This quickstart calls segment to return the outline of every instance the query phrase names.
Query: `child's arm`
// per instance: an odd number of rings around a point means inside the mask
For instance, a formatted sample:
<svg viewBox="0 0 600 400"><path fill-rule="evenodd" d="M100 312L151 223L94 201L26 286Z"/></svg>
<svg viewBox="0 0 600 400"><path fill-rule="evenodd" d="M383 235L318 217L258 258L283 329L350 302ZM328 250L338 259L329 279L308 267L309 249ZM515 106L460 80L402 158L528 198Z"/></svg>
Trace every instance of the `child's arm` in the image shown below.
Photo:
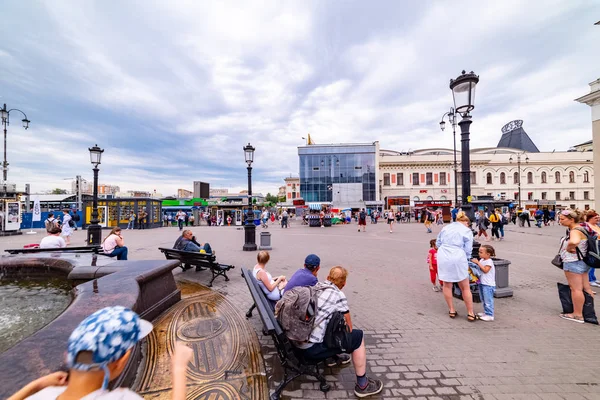
<svg viewBox="0 0 600 400"><path fill-rule="evenodd" d="M432 253L428 253L428 259L429 269L431 270L435 269L433 267L433 260Z"/></svg>
<svg viewBox="0 0 600 400"><path fill-rule="evenodd" d="M175 349L172 359L172 390L171 398L175 400L186 400L186 376L187 366L193 355L193 350L181 342L176 342Z"/></svg>
<svg viewBox="0 0 600 400"><path fill-rule="evenodd" d="M476 259L472 259L471 261L477 265L478 265L480 269L481 269L483 273L487 273L490 271L491 267L492 266L486 265L484 265L481 263Z"/></svg>
<svg viewBox="0 0 600 400"><path fill-rule="evenodd" d="M36 380L28 384L13 395L7 399L10 400L18 400L25 399L42 390L47 387L54 386L65 386L67 382L68 373L60 371L47 375Z"/></svg>

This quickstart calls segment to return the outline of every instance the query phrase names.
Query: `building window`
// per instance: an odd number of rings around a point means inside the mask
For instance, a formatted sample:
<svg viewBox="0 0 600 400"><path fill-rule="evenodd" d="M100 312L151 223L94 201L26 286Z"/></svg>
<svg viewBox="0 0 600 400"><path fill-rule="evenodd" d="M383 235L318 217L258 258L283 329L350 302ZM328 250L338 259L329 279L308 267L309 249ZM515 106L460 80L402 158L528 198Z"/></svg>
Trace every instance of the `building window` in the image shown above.
<svg viewBox="0 0 600 400"><path fill-rule="evenodd" d="M561 200L560 195L561 197L561 192L555 192L555 200L559 201Z"/></svg>
<svg viewBox="0 0 600 400"><path fill-rule="evenodd" d="M471 171L470 174L471 183L472 185L476 185L477 184L476 179L476 172Z"/></svg>
<svg viewBox="0 0 600 400"><path fill-rule="evenodd" d="M569 183L575 183L575 175L573 171L569 172Z"/></svg>
<svg viewBox="0 0 600 400"><path fill-rule="evenodd" d="M575 200L575 193L574 191L570 191L569 194L569 200Z"/></svg>
<svg viewBox="0 0 600 400"><path fill-rule="evenodd" d="M293 199L296 198L297 193L296 192L292 192L292 197Z"/></svg>
<svg viewBox="0 0 600 400"><path fill-rule="evenodd" d="M528 192L528 200L533 200L533 192Z"/></svg>
<svg viewBox="0 0 600 400"><path fill-rule="evenodd" d="M388 173L384 173L383 178L383 185L386 186L390 186L390 174Z"/></svg>
<svg viewBox="0 0 600 400"><path fill-rule="evenodd" d="M397 173L397 186L403 186L404 184L403 173Z"/></svg>
<svg viewBox="0 0 600 400"><path fill-rule="evenodd" d="M412 185L414 186L418 186L419 184L419 173L413 173L412 176Z"/></svg>
<svg viewBox="0 0 600 400"><path fill-rule="evenodd" d="M576 209L576 205L574 204L570 204L570 208L574 210Z"/></svg>
<svg viewBox="0 0 600 400"><path fill-rule="evenodd" d="M518 172L515 172L513 178L514 184L519 184L519 176Z"/></svg>
<svg viewBox="0 0 600 400"><path fill-rule="evenodd" d="M547 192L541 192L541 199L543 200L547 200Z"/></svg>
<svg viewBox="0 0 600 400"><path fill-rule="evenodd" d="M583 174L583 182L585 183L589 183L589 172L587 171L586 170Z"/></svg>
<svg viewBox="0 0 600 400"><path fill-rule="evenodd" d="M589 204L585 204L584 208L587 212L590 208Z"/></svg>
<svg viewBox="0 0 600 400"><path fill-rule="evenodd" d="M503 171L500 175L500 184L506 184L506 175Z"/></svg>
<svg viewBox="0 0 600 400"><path fill-rule="evenodd" d="M561 176L559 171L555 172L555 183L561 183Z"/></svg>
<svg viewBox="0 0 600 400"><path fill-rule="evenodd" d="M589 200L589 191L585 191L584 190L583 195L584 200Z"/></svg>
<svg viewBox="0 0 600 400"><path fill-rule="evenodd" d="M519 200L519 194L518 192L514 192L514 198L515 200Z"/></svg>
<svg viewBox="0 0 600 400"><path fill-rule="evenodd" d="M488 172L486 175L486 184L491 185L492 183L492 174Z"/></svg>
<svg viewBox="0 0 600 400"><path fill-rule="evenodd" d="M420 201L420 200L419 196L416 196L412 199L415 201Z"/></svg>
<svg viewBox="0 0 600 400"><path fill-rule="evenodd" d="M433 200L433 197L432 196L428 196L427 199L428 200Z"/></svg>
<svg viewBox="0 0 600 400"><path fill-rule="evenodd" d="M433 174L431 172L427 172L429 173L426 173L426 185L433 185Z"/></svg>
<svg viewBox="0 0 600 400"><path fill-rule="evenodd" d="M440 185L445 185L447 184L446 179L446 172L440 172L439 177L440 181Z"/></svg>
<svg viewBox="0 0 600 400"><path fill-rule="evenodd" d="M541 175L541 183L547 183L547 176L546 172L542 172Z"/></svg>
<svg viewBox="0 0 600 400"><path fill-rule="evenodd" d="M533 174L532 172L528 172L527 177L527 183L529 184L533 184Z"/></svg>

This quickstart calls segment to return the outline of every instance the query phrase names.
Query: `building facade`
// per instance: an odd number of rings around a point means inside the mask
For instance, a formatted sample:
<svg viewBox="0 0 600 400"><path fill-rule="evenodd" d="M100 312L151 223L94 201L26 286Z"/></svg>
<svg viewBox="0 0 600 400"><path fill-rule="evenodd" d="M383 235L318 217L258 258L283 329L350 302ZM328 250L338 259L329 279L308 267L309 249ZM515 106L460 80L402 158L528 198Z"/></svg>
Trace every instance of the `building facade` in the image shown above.
<svg viewBox="0 0 600 400"><path fill-rule="evenodd" d="M591 109L592 133L593 142L600 143L600 79L597 79L589 84L591 92L575 100L583 104L589 105ZM596 208L600 208L600 174L595 179L595 198L599 203L596 204ZM595 161L595 167L599 167L596 169L600 169L600 145L599 148L593 151Z"/></svg>
<svg viewBox="0 0 600 400"><path fill-rule="evenodd" d="M285 196L286 202L291 202L297 198L301 198L300 191L300 177L289 177L284 179L285 183Z"/></svg>
<svg viewBox="0 0 600 400"><path fill-rule="evenodd" d="M308 203L330 203L337 208L362 208L369 202L375 202L379 200L379 193L377 189L379 177L379 142L352 144L338 144L318 145L312 144L298 147L299 167L300 196Z"/></svg>
<svg viewBox="0 0 600 400"><path fill-rule="evenodd" d="M522 206L547 205L585 209L594 207L594 185L593 152L585 151L541 152L526 152L520 149L494 147L494 148L471 149L471 192L473 196L486 195L519 203L519 181ZM412 201L435 200L455 200L453 149L433 148L404 153L385 150L380 151L380 174L382 178L381 192L386 209L391 205L408 204ZM457 150L458 168L457 178L458 190L456 197L461 202L460 153Z"/></svg>
<svg viewBox="0 0 600 400"><path fill-rule="evenodd" d="M192 198L194 194L194 192L189 190L183 189L178 189L177 192L177 198Z"/></svg>

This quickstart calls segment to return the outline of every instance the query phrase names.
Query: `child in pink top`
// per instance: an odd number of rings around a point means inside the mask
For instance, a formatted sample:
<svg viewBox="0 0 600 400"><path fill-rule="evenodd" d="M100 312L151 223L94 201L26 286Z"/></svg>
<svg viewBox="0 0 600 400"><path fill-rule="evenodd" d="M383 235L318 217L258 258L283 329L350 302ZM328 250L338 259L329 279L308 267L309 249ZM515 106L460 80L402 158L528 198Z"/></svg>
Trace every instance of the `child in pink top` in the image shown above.
<svg viewBox="0 0 600 400"><path fill-rule="evenodd" d="M432 239L430 242L430 249L428 253L428 257L427 260L429 265L430 275L431 282L433 286L433 291L438 292L440 291L440 286L436 285L436 280L438 272L437 263L437 252L436 239ZM443 285L443 282L438 280L440 285Z"/></svg>

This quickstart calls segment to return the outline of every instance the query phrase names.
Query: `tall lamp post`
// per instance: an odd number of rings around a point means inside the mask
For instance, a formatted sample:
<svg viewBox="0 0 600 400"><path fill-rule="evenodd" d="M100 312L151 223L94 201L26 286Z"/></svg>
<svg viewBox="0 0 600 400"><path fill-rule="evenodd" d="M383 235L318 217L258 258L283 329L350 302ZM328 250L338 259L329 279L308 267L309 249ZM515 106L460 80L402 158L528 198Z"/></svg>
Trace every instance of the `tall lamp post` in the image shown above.
<svg viewBox="0 0 600 400"><path fill-rule="evenodd" d="M525 153L525 162L528 163L529 159L525 152L522 152L517 154L517 167L518 173L517 171L518 177L517 181L518 185L518 207L521 208L521 158ZM511 155L508 162L513 163L514 161L513 156Z"/></svg>
<svg viewBox="0 0 600 400"><path fill-rule="evenodd" d="M93 169L94 175L93 198L93 207L91 215L91 220L88 229L87 242L88 246L97 246L101 244L101 228L99 224L98 213L98 174L99 170L97 166L101 164L101 157L104 150L97 146L97 144L93 147L88 149L90 153L90 159L91 163L94 167Z"/></svg>
<svg viewBox="0 0 600 400"><path fill-rule="evenodd" d="M7 105L5 103L2 109L0 109L0 115L1 121L3 125L4 137L4 150L3 173L3 181L6 182L7 178L8 167L9 163L7 161L7 127L10 123L9 117L12 111L17 111L21 113L24 117L22 120L22 124L23 128L27 130L30 122L24 112L18 109L7 109Z"/></svg>
<svg viewBox="0 0 600 400"><path fill-rule="evenodd" d="M462 119L458 124L461 129L461 158L462 196L461 194L462 203L461 208L473 222L474 212L471 203L470 158L470 136L469 128L472 122L470 113L474 108L475 90L476 86L479 81L479 76L472 71L468 74L464 69L461 74L455 79L451 79L449 86L453 94L454 106L455 112L461 115Z"/></svg>
<svg viewBox="0 0 600 400"><path fill-rule="evenodd" d="M449 112L447 112L443 115L441 120L439 124L442 131L444 131L445 127L445 123L444 118L448 116L449 121L452 126L453 130L453 149L454 165L453 163L454 175L453 177L454 181L454 204L456 208L458 205L458 192L457 173L458 167L457 167L456 144L456 115L455 111L453 107L451 107Z"/></svg>
<svg viewBox="0 0 600 400"><path fill-rule="evenodd" d="M252 166L255 148L249 143L244 148L245 156L245 160L247 164L248 178L248 202L249 204L246 222L244 226L245 238L245 242L243 247L243 251L256 251L257 249L255 233L255 228L252 203L252 184L251 180Z"/></svg>

